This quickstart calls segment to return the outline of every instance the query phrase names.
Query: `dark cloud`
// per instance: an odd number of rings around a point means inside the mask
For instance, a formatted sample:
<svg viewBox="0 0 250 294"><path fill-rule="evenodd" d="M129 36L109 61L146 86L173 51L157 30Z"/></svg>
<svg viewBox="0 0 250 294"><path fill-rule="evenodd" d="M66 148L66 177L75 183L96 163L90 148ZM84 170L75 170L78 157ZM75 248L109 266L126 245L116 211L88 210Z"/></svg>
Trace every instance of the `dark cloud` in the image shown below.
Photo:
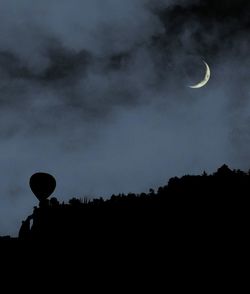
<svg viewBox="0 0 250 294"><path fill-rule="evenodd" d="M203 169L212 170L224 162L240 168L249 168L249 153L247 148L250 139L248 125L250 116L249 99L249 4L245 1L205 1L97 0L79 1L54 0L32 1L2 0L0 4L0 88L1 188L0 233L15 233L22 218L30 212L36 201L29 190L28 179L36 170L53 173L59 181L56 195L60 199L86 195L93 196L101 194L107 196L113 193L134 191L138 192L162 184L172 175L199 172ZM212 77L208 86L197 91L190 90L187 85L198 81L203 74L202 58L208 62L212 70Z"/></svg>

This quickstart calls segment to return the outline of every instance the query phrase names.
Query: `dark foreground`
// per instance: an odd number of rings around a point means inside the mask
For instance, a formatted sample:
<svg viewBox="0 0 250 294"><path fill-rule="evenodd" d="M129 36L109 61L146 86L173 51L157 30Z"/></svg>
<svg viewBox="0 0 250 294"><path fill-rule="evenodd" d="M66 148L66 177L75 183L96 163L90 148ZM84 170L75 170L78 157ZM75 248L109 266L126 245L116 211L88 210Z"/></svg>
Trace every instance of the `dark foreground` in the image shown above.
<svg viewBox="0 0 250 294"><path fill-rule="evenodd" d="M237 293L246 288L245 282L249 279L247 274L249 243L248 239L249 225L249 208L250 174L239 171L232 171L224 166L212 175L188 176L171 179L167 186L161 187L156 192L152 190L147 194L113 195L109 200L97 199L91 201L72 198L68 204L60 203L54 198L42 202L21 225L18 238L1 237L1 241L2 254L6 256L10 265L10 257L14 257L14 264L19 264L23 269L28 263L28 273L39 277L39 287L44 282L43 275L54 277L55 273L60 273L60 285L64 286L66 281L70 281L70 286L75 285L85 288L87 282L94 280L91 284L91 289L97 285L104 291L104 284L100 282L104 275L109 287L119 281L119 289L127 288L135 290L135 283L139 285L138 293L142 292L141 287L152 283L153 289L150 293L158 293L157 288L169 290L173 293L184 293L190 290L198 293L230 290L230 292ZM59 286L58 279L48 278ZM15 267L11 266L11 275ZM39 269L43 272L38 276ZM61 277L66 274L65 280Z"/></svg>
<svg viewBox="0 0 250 294"><path fill-rule="evenodd" d="M159 188L157 192L152 190L147 194L113 195L109 200L95 199L90 201L86 199L80 200L75 198L70 200L68 204L61 204L54 198L40 202L39 207L34 209L33 214L27 217L21 226L18 238L1 237L0 241L24 242L40 241L38 242L57 241L71 243L82 242L86 245L92 246L96 244L118 246L122 244L132 245L138 242L160 244L171 244L179 247L183 242L187 245L192 242L209 246L232 244L236 245L240 243L244 246L248 227L248 216L249 210L248 201L250 190L250 174L237 170L232 171L226 166L222 166L214 175L186 176L179 178L171 178L167 186Z"/></svg>

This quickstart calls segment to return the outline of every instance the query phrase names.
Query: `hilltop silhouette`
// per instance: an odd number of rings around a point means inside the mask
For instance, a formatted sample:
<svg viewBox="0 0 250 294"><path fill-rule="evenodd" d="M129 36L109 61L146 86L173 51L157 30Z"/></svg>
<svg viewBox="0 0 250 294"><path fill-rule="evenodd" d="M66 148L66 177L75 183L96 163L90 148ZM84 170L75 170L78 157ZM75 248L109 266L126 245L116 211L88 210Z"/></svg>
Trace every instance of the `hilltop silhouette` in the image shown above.
<svg viewBox="0 0 250 294"><path fill-rule="evenodd" d="M105 200L101 197L93 200L72 198L68 203L61 203L54 197L47 199L50 193L45 197L41 197L39 206L34 208L34 212L23 221L19 231L18 240L31 241L61 241L68 242L81 241L91 244L112 244L132 243L141 240L145 242L155 240L155 242L165 242L166 236L178 243L193 238L200 242L206 240L210 243L215 238L224 242L232 242L232 238L242 239L245 235L248 207L248 200L250 189L250 174L239 170L231 170L228 166L224 165L214 173L209 175L205 172L201 175L192 176L186 175L180 178L176 177L170 179L166 186L159 187L157 191L150 189L148 193L135 194L131 193L127 194L112 195L109 199ZM36 184L36 194L39 189L39 180ZM52 180L53 187L46 190L54 190L55 184ZM8 240L8 236L0 239Z"/></svg>
<svg viewBox="0 0 250 294"><path fill-rule="evenodd" d="M113 195L108 199L99 198L94 200L73 198L67 203L61 203L54 197L48 199L49 193L55 185L49 185L54 181L46 180L38 181L37 187L42 186L47 182L49 188L41 187L42 191L47 191L42 197L38 207L34 207L33 213L25 218L20 226L18 238L10 238L6 236L0 239L6 245L2 251L8 257L17 255L17 261L20 256L25 260L20 265L25 266L30 255L32 260L29 269L29 273L34 273L43 282L50 281L56 272L66 272L65 280L74 286L79 285L78 290L83 283L85 288L90 275L92 277L91 290L94 284L100 285L103 291L102 277L104 276L108 284L116 285L117 278L121 279L121 287L132 284L131 289L134 289L134 283L144 284L151 280L156 287L161 279L161 285L167 289L179 287L186 289L208 289L224 289L227 284L233 290L231 281L235 281L235 289L239 289L239 282L243 277L247 280L247 273L246 268L248 252L248 226L250 179L250 172L243 172L239 170L231 170L225 165L209 176L205 171L202 175L193 176L189 175L171 178L165 186L159 187L155 192L152 188L148 193L132 194L134 193ZM42 268L46 277L38 275L37 268ZM60 279L52 279L56 283L64 286L65 282ZM127 276L133 276L132 281ZM15 246L10 246L11 241Z"/></svg>

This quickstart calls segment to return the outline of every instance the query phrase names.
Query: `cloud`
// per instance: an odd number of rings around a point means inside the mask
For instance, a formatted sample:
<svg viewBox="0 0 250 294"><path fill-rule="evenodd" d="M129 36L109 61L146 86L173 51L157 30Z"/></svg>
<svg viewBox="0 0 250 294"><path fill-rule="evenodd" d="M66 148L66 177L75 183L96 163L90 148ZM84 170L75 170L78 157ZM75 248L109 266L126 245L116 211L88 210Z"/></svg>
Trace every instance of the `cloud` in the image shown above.
<svg viewBox="0 0 250 294"><path fill-rule="evenodd" d="M0 144L1 179L0 234L16 234L21 220L30 213L36 201L28 187L29 178L34 172L41 171L52 173L57 179L58 185L55 195L61 200L76 196L108 196L113 193L134 191L139 192L165 183L170 176L200 172L204 169L211 171L224 162L246 168L249 156L246 146L249 140L248 124L249 120L248 52L247 21L245 13L238 17L238 6L226 14L219 4L210 0L210 6L199 1L106 0L70 1L13 1L2 0L0 4ZM190 90L185 86L204 75L201 58L205 58L211 66L212 76L209 86L197 91Z"/></svg>

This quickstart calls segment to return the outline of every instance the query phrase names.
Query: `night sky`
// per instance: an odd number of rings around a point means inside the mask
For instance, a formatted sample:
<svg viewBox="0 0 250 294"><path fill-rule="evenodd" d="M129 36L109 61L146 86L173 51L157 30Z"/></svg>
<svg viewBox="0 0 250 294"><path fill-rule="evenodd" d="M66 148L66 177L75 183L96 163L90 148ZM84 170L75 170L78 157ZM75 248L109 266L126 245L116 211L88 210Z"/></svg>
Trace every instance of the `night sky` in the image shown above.
<svg viewBox="0 0 250 294"><path fill-rule="evenodd" d="M167 0L24 0L0 0L0 194L0 235L9 234L16 235L22 219L32 212L33 207L37 202L28 185L30 176L37 171L49 172L57 178L57 188L54 194L60 201L76 197L109 196L113 193L141 192L166 184L169 177L213 171L225 162L233 168L250 169L250 1L232 0L187 1ZM206 61L211 69L211 79L204 88L191 90L188 85L197 83L203 78L205 69L202 60Z"/></svg>

